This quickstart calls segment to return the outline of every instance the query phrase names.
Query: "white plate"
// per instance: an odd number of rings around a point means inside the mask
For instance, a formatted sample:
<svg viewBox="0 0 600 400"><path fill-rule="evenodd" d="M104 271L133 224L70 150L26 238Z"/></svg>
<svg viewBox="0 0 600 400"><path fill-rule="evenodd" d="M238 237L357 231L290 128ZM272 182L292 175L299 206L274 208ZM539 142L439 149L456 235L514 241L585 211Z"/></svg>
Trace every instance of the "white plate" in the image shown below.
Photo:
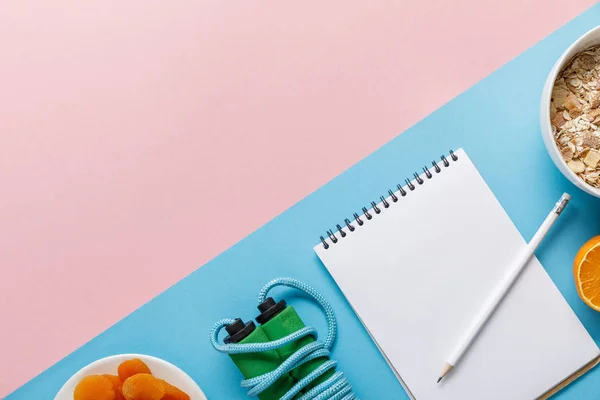
<svg viewBox="0 0 600 400"><path fill-rule="evenodd" d="M90 375L108 374L117 375L117 369L119 364L126 360L138 358L145 362L151 370L152 374L158 378L162 379L179 388L191 396L191 400L206 400L207 398L197 384L183 371L171 363L155 357L137 354L123 354L107 357L96 361L81 369L68 380L58 393L54 400L73 400L73 393L76 386L83 377Z"/></svg>

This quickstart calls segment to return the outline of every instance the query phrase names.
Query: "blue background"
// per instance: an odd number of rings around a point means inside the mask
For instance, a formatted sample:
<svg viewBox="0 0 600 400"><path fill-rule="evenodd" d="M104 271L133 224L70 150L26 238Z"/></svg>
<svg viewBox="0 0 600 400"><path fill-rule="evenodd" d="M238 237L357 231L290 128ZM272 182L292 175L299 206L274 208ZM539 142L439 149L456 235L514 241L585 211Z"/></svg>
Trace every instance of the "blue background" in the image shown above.
<svg viewBox="0 0 600 400"><path fill-rule="evenodd" d="M270 279L280 276L296 277L316 287L331 301L339 320L339 337L333 352L360 397L367 399L408 398L400 385L312 249L321 234L382 194L430 160L437 158L449 149L464 148L525 238L529 239L554 203L565 190L573 195L572 203L537 253L543 265L595 340L600 344L600 314L586 307L577 296L571 272L573 256L586 240L600 233L600 201L578 190L565 179L553 165L542 143L538 121L540 97L545 79L554 62L573 41L600 22L600 5L596 5L497 71L300 202L7 397L7 400L52 399L65 381L80 368L101 357L119 353L145 353L169 360L184 369L202 388L210 399L244 399L246 393L239 387L240 375L227 356L213 351L207 335L214 322L224 317L254 318L258 291ZM556 396L560 399L600 399L600 367L596 369ZM315 306L290 292L280 294L294 304L305 321L325 332L324 320Z"/></svg>

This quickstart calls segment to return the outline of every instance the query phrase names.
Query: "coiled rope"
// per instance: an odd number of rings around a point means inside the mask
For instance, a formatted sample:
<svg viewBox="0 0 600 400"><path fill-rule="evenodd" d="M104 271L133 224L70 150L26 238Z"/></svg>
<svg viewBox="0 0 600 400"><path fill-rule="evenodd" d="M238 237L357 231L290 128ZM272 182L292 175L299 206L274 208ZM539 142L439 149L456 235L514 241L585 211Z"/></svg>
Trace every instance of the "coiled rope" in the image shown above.
<svg viewBox="0 0 600 400"><path fill-rule="evenodd" d="M217 322L213 327L210 334L210 339L213 346L217 351L228 354L254 353L275 350L306 336L313 336L315 341L302 347L285 360L278 368L265 374L253 378L242 380L241 386L248 389L248 396L257 396L269 387L281 377L297 367L307 362L320 357L326 357L328 360L298 382L283 396L280 400L291 400L309 384L329 370L337 366L337 361L329 359L331 350L335 341L337 330L337 325L335 315L331 306L327 301L317 290L302 282L292 278L278 278L269 282L261 289L258 300L260 305L266 298L269 291L275 287L280 286L290 287L302 291L311 297L319 304L325 315L327 324L327 335L324 342L318 341L318 333L314 327L305 327L281 339L263 343L231 344L223 344L219 342L218 337L221 330L226 326L233 323L234 319L223 319ZM301 396L296 400L351 400L358 399L352 391L350 383L341 371L337 371L324 382L316 386Z"/></svg>

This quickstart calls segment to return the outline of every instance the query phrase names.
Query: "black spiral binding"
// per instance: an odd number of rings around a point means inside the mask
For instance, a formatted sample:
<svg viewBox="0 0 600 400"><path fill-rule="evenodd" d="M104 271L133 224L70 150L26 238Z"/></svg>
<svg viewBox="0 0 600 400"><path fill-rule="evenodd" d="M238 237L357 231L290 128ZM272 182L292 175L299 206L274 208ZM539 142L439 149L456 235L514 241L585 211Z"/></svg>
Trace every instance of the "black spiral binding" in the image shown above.
<svg viewBox="0 0 600 400"><path fill-rule="evenodd" d="M418 186L423 185L428 180L433 178L434 174L442 172L443 168L448 168L451 164L449 159L444 155L440 156L441 165L434 160L432 163L433 173L426 165L422 168L425 180L415 171L412 181L406 177L405 182L408 191L399 183L397 187L400 197L404 197L411 191L417 190ZM372 201L370 211L366 207L362 207L363 218L368 221L372 219L377 215L382 213L394 203L399 202L399 197L391 188L387 193L393 202L391 203L384 196L380 196L381 203L383 207L379 207L376 202ZM343 229L342 225L336 223L336 229L326 231L327 236L334 245L341 239L337 237L344 238L348 235ZM354 219L357 225L361 226L366 223L358 213L353 213ZM356 228L349 219L345 219L344 224L350 232L354 232ZM330 247L323 235L319 237L325 250ZM451 161L458 161L458 156L450 149L449 154Z"/></svg>

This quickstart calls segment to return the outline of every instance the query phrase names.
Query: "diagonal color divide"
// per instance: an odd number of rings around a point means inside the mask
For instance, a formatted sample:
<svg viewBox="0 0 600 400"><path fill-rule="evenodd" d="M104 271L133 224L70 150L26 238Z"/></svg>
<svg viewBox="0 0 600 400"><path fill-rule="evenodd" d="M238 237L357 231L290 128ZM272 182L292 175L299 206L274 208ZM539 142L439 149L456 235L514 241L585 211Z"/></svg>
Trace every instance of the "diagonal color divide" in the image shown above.
<svg viewBox="0 0 600 400"><path fill-rule="evenodd" d="M95 0L86 2L66 1L59 10L24 0L0 10L0 88L0 180L3 186L0 198L0 317L6 329L0 329L0 395L8 393L234 243L522 51L592 4L592 0L572 0L568 6L557 0L486 2L475 1L377 2L349 1L282 3L261 8L241 2L181 1L170 5L158 0L117 3Z"/></svg>

